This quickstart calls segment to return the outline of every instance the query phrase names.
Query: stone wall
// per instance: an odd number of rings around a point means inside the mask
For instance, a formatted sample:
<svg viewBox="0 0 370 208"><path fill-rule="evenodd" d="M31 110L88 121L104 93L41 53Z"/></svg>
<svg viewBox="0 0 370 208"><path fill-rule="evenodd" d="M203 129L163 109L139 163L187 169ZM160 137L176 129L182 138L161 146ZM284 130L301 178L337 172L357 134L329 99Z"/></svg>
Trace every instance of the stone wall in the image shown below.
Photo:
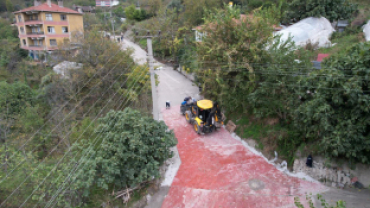
<svg viewBox="0 0 370 208"><path fill-rule="evenodd" d="M188 79L194 82L195 81L194 76L194 74L192 73L190 74L183 70L182 71L182 67L181 66L177 68L177 72L178 71Z"/></svg>
<svg viewBox="0 0 370 208"><path fill-rule="evenodd" d="M358 180L361 184L365 186L365 188L369 188L370 184L370 165L356 164L356 165L354 170L350 169L348 164L343 164L339 165L333 162L329 163L322 158L316 157L313 161L313 167L311 168L306 166L306 158L295 159L293 167L293 173L299 172L303 172L315 179L328 184L334 187L340 187L342 188L347 186L352 185L352 182Z"/></svg>

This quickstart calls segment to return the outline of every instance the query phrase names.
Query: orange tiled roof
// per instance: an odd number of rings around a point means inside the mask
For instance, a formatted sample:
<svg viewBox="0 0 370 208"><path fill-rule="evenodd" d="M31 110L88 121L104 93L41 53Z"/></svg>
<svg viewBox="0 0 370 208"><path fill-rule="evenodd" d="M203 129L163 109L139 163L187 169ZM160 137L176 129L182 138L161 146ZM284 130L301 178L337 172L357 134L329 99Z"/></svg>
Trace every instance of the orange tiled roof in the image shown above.
<svg viewBox="0 0 370 208"><path fill-rule="evenodd" d="M80 14L82 14L78 12L71 9L65 7L61 7L57 5L52 3L50 7L47 3L45 3L37 6L33 6L19 11L13 12L15 13L19 13L31 11L41 11L52 12L65 13Z"/></svg>

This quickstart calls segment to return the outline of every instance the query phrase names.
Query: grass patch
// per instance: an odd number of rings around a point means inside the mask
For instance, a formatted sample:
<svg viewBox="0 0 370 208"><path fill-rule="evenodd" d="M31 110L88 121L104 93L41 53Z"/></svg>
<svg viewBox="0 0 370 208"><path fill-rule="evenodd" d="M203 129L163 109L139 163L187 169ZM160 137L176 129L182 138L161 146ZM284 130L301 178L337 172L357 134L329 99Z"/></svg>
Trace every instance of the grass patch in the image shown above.
<svg viewBox="0 0 370 208"><path fill-rule="evenodd" d="M321 48L315 51L314 56L315 59L319 53L323 53L331 55L345 53L346 49L347 49L360 42L363 42L364 38L363 33L361 32L357 32L350 34L349 34L345 32L341 33L336 32L332 34L331 42L336 45L329 48Z"/></svg>
<svg viewBox="0 0 370 208"><path fill-rule="evenodd" d="M85 206L88 207L94 208L96 207L100 207L104 202L107 206L107 208L120 207L126 208L131 207L134 203L138 201L147 195L147 189L149 188L149 184L146 185L146 186L138 190L133 191L130 195L130 199L127 204L123 203L121 198L116 199L115 196L112 196L112 191L105 190L98 187L93 188L91 193L90 196L90 202Z"/></svg>
<svg viewBox="0 0 370 208"><path fill-rule="evenodd" d="M140 39L139 42L138 42L141 47L145 49L147 46L147 40L145 39Z"/></svg>

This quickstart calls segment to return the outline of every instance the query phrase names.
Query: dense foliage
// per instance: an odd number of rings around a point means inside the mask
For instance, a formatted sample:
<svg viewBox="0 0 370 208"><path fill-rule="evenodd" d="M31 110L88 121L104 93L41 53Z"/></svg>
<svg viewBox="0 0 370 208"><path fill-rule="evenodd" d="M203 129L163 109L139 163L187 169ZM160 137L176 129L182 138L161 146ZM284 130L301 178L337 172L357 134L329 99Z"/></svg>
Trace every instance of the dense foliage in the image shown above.
<svg viewBox="0 0 370 208"><path fill-rule="evenodd" d="M120 45L104 38L96 31L86 32L78 54L71 54L69 50L60 50L57 55L60 59L83 64L82 67L66 71L65 76L57 74L49 68L44 69L42 64L35 64L27 61L18 69L9 71L8 75L22 81L12 82L13 78L6 82L0 82L0 133L2 148L0 148L0 159L7 162L2 163L0 174L0 185L3 196L10 196L0 199L8 207L19 207L23 202L30 206L44 206L48 203L58 202L59 207L69 207L73 204L77 205L83 202L92 203L97 201L83 197L83 187L77 187L70 184L66 187L64 181L72 177L77 177L72 170L72 163L87 153L82 151L77 151L77 148L87 149L86 145L93 141L96 119L103 116L111 109L119 110L131 106L140 110L145 114L150 112L151 101L150 96L150 82L147 65L136 65L131 57L131 50L122 51ZM19 185L20 190L17 195L10 195ZM70 44L66 42L61 48L71 48ZM38 72L37 77L30 74ZM62 195L62 190L68 195ZM25 73L18 74L18 70ZM76 151L71 152L74 147Z"/></svg>
<svg viewBox="0 0 370 208"><path fill-rule="evenodd" d="M326 1L318 0L293 0L290 4L290 8L289 17L296 20L300 20L309 17L324 17L328 19L332 22L332 21L336 21L342 19L347 19L351 18L352 14L357 10L357 6L345 0L324 0Z"/></svg>
<svg viewBox="0 0 370 208"><path fill-rule="evenodd" d="M140 9L136 9L135 5L133 4L125 8L125 15L127 19L131 20L135 20L140 21L146 19L147 15L146 10Z"/></svg>
<svg viewBox="0 0 370 208"><path fill-rule="evenodd" d="M369 70L370 66L370 43L361 43L347 50L345 54L334 55L325 62L325 66L322 70L314 72L301 82L302 89L312 93L302 93L304 101L296 110L294 123L297 129L301 130L304 137L312 141L319 139L322 141L323 148L332 156L336 157L341 156L358 160L364 163L369 163L370 159L370 102Z"/></svg>
<svg viewBox="0 0 370 208"><path fill-rule="evenodd" d="M296 55L290 51L293 46L291 43L274 43L274 39L271 35L272 31L272 24L268 19L264 18L258 13L251 15L241 17L237 10L227 8L226 10L210 12L205 21L205 28L201 31L207 34L199 44L197 49L198 55L198 62L201 67L196 73L204 92L209 96L220 101L226 108L243 110L250 106L250 99L258 104L254 105L259 108L263 107L258 99L250 98L250 93L254 92L259 85L263 85L263 82L276 79L263 75L267 72L277 70L273 73L281 73L285 69L280 69L278 65L273 65L275 62L294 66ZM266 69L263 64L274 66ZM263 92L258 91L252 96ZM266 47L270 47L270 51L266 50ZM300 64L304 65L305 61Z"/></svg>
<svg viewBox="0 0 370 208"><path fill-rule="evenodd" d="M97 139L101 140L98 150L92 151L87 163L93 165L80 171L82 172L80 180L77 182L77 186L87 182L91 182L90 187L94 184L104 189L114 185L115 189L118 190L135 187L141 183L160 177L159 169L165 160L172 157L171 147L175 146L177 142L172 132L167 130L167 126L162 122L158 122L149 117L143 116L140 112L127 108L123 111L111 111L103 118L99 120L99 125L96 132L99 135Z"/></svg>

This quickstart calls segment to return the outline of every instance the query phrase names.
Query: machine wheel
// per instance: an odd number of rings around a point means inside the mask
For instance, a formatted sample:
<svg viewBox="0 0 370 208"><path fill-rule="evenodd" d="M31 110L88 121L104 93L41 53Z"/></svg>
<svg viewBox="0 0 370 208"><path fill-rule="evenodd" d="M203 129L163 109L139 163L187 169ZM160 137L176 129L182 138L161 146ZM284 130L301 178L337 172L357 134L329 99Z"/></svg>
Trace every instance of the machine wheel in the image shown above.
<svg viewBox="0 0 370 208"><path fill-rule="evenodd" d="M186 109L186 107L182 105L181 107L180 105L180 113L183 115L185 115Z"/></svg>
<svg viewBox="0 0 370 208"><path fill-rule="evenodd" d="M186 111L185 114L186 121L189 123L191 123L191 112L190 111Z"/></svg>
<svg viewBox="0 0 370 208"><path fill-rule="evenodd" d="M193 125L195 131L199 134L201 134L201 130L200 127L196 121L195 121Z"/></svg>

